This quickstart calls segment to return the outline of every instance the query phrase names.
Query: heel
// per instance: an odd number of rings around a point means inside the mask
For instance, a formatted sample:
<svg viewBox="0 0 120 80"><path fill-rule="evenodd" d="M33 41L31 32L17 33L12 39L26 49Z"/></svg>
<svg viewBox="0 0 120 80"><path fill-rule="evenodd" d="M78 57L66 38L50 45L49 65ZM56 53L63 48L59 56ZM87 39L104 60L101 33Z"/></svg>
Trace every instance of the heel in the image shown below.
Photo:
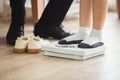
<svg viewBox="0 0 120 80"><path fill-rule="evenodd" d="M48 38L51 37L47 34L40 34L39 36L42 38Z"/></svg>
<svg viewBox="0 0 120 80"><path fill-rule="evenodd" d="M39 34L35 32L34 33L35 36L39 36L41 38L48 38L51 37L47 34L43 33L39 33Z"/></svg>

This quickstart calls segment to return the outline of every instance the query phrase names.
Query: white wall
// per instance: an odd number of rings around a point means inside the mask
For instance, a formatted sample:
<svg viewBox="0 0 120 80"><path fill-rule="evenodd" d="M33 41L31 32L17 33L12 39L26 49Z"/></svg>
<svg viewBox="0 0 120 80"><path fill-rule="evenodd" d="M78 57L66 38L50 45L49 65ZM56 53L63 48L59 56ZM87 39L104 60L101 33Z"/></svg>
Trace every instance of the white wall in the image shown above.
<svg viewBox="0 0 120 80"><path fill-rule="evenodd" d="M0 13L3 12L3 0L0 0Z"/></svg>
<svg viewBox="0 0 120 80"><path fill-rule="evenodd" d="M109 10L112 11L116 11L117 7L116 9L116 0L109 0Z"/></svg>

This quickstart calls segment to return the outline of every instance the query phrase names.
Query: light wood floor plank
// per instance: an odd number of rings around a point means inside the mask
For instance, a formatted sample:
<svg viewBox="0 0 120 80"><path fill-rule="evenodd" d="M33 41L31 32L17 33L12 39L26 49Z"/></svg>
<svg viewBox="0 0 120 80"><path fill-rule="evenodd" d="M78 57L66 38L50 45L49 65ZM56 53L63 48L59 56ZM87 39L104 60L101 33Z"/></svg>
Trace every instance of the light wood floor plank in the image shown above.
<svg viewBox="0 0 120 80"><path fill-rule="evenodd" d="M19 54L17 53L13 53L13 46L7 45L5 39L6 33L8 29L9 23L10 22L6 22L0 21L0 80L120 80L120 22L117 18L117 14L113 12L109 13L108 13L105 25L103 32L103 39L107 47L106 54L101 56L96 57L83 61L81 61L66 59L51 57L44 56L42 52L38 54L33 54L23 53ZM66 29L71 30L69 31L77 32L77 31L79 27L78 20L80 19L76 18L72 19L73 18L66 18L63 24L65 25ZM28 22L25 27L25 34L33 34L32 32L33 28L32 24L28 24Z"/></svg>

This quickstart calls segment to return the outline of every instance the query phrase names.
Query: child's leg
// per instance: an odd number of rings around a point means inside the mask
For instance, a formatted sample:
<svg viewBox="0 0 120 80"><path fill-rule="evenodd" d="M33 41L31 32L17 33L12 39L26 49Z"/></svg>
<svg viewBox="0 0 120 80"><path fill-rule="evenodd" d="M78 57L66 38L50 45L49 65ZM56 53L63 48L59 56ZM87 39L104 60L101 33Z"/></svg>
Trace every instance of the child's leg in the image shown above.
<svg viewBox="0 0 120 80"><path fill-rule="evenodd" d="M92 6L91 2L92 4L92 0L80 0L80 25L79 32L72 36L70 36L66 38L64 38L64 39L59 41L59 44L78 44L79 43L87 37L89 36L91 21L91 17L92 11L91 13Z"/></svg>
<svg viewBox="0 0 120 80"><path fill-rule="evenodd" d="M80 23L80 27L83 27L90 28L92 19L92 1L94 0L80 0L80 15L79 13L80 17L80 21L79 19Z"/></svg>
<svg viewBox="0 0 120 80"><path fill-rule="evenodd" d="M94 29L101 30L102 29L104 24L107 11L108 5L108 0L93 0L93 25Z"/></svg>
<svg viewBox="0 0 120 80"><path fill-rule="evenodd" d="M102 29L105 21L105 17L107 12L108 0L93 0L93 28L91 32L89 37L83 41L82 42L79 46L81 48L91 48L98 47L102 45L103 45L102 38Z"/></svg>

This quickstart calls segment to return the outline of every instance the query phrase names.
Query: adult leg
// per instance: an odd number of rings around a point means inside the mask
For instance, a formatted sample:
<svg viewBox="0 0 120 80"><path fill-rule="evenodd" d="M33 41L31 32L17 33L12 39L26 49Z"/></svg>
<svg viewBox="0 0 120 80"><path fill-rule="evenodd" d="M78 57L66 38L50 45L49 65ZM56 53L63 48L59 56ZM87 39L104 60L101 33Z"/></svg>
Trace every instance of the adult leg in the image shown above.
<svg viewBox="0 0 120 80"><path fill-rule="evenodd" d="M83 48L93 48L101 46L105 43L102 42L102 31L104 24L107 11L108 4L108 0L93 0L93 28L91 32L89 37L83 41L82 42L78 47Z"/></svg>
<svg viewBox="0 0 120 80"><path fill-rule="evenodd" d="M26 0L10 0L11 14L11 23L6 37L7 43L13 45L15 44L15 39L16 41L17 37L19 37L24 35L24 31L25 17L25 5L24 7L25 3Z"/></svg>
<svg viewBox="0 0 120 80"><path fill-rule="evenodd" d="M49 0L49 2L46 7L39 21L38 20L38 24L49 25L51 25L60 26L65 16L68 11L68 10L70 7L73 1L74 0Z"/></svg>
<svg viewBox="0 0 120 80"><path fill-rule="evenodd" d="M59 39L63 38L70 35L70 33L65 31L66 30L62 29L62 25L61 24L65 16L68 11L68 10L70 7L73 1L74 0L50 0L45 9L44 10L44 11L39 21L36 23L34 32L35 36L39 35L41 37L45 38L49 37L53 37Z"/></svg>
<svg viewBox="0 0 120 80"><path fill-rule="evenodd" d="M59 44L78 44L79 43L87 37L89 36L91 23L92 18L91 20L92 16L92 0L80 0L80 25L78 33L75 34L75 35L67 37L68 38L64 38L64 39L59 41Z"/></svg>

